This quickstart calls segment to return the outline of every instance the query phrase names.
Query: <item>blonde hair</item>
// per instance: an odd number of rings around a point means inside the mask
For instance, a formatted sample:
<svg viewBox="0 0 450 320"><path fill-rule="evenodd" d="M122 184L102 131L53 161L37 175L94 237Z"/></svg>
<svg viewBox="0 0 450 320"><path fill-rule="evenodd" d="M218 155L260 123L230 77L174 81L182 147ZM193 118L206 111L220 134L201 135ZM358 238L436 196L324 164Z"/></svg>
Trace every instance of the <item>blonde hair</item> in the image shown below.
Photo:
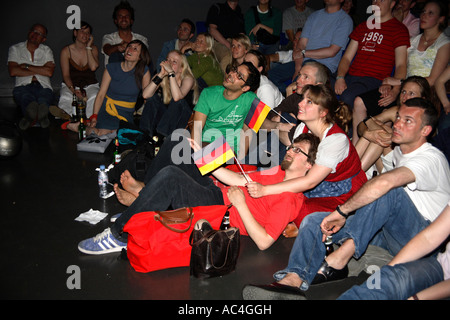
<svg viewBox="0 0 450 320"><path fill-rule="evenodd" d="M245 49L247 53L251 50L251 43L250 38L246 35L242 33L239 33L231 39L232 41L234 40L241 44ZM233 67L237 67L239 64L233 57L232 60L230 64L226 67L226 73L228 73Z"/></svg>
<svg viewBox="0 0 450 320"><path fill-rule="evenodd" d="M193 91L193 102L194 106L197 103L199 95L199 91L197 82L192 72L187 60L186 56L178 50L173 50L168 53L167 57L172 53L176 53L180 58L181 63L179 67L181 68L181 81L186 78L189 77L194 80L194 84L192 89ZM161 83L162 92L163 94L163 104L169 104L172 99L172 95L170 87L169 77L164 77Z"/></svg>
<svg viewBox="0 0 450 320"><path fill-rule="evenodd" d="M215 42L215 41L212 35L206 32L202 33L197 34L197 38L202 35L203 36L205 37L205 41L207 45L207 47L204 53L197 53L200 57L200 54L204 56L211 56L213 59L213 63L220 66L214 51L213 49Z"/></svg>

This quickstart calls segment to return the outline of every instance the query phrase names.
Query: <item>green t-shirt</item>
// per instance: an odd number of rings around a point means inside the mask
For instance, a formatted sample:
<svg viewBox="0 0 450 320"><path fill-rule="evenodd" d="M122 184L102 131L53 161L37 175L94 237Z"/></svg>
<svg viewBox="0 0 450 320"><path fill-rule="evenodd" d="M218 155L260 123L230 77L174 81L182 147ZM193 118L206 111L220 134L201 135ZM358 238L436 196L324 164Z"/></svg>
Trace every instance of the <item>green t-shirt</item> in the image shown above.
<svg viewBox="0 0 450 320"><path fill-rule="evenodd" d="M203 89L198 102L194 110L206 115L207 119L202 134L202 141L207 142L213 142L219 135L223 135L229 144L234 149L236 156L239 151L240 132L244 124L245 119L251 107L251 105L256 96L255 92L248 92L244 93L235 100L226 100L223 94L225 88L222 86L214 86Z"/></svg>

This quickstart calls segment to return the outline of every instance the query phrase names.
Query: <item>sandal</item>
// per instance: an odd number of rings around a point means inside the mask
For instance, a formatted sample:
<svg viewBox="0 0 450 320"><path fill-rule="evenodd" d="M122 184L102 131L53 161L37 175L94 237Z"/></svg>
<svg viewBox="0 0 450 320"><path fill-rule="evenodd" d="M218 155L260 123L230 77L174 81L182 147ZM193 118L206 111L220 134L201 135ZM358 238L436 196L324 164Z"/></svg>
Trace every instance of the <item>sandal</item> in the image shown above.
<svg viewBox="0 0 450 320"><path fill-rule="evenodd" d="M70 122L71 121L67 121L65 122L61 125L61 129L63 130L67 130L67 127Z"/></svg>

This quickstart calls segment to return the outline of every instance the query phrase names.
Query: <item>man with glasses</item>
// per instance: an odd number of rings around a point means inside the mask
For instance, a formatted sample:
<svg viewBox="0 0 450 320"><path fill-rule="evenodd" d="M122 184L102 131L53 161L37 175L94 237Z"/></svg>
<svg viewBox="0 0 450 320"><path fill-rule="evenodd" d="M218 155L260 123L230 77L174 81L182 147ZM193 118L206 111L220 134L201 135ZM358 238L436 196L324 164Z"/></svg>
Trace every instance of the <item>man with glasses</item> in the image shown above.
<svg viewBox="0 0 450 320"><path fill-rule="evenodd" d="M238 155L242 145L240 140L241 134L241 129L245 126L244 121L256 96L255 92L258 88L260 83L260 74L253 64L248 62L244 62L226 75L222 86L216 86L205 88L202 92L198 102L194 109L194 127L190 136L198 142L212 142L219 133L224 136L237 155Z"/></svg>
<svg viewBox="0 0 450 320"><path fill-rule="evenodd" d="M249 285L244 288L244 299L305 299L305 291L312 285L343 279L349 274L347 264L352 257L359 259L365 252L369 244L384 248L392 255L396 255L413 237L424 229L441 214L448 202L450 191L450 167L443 153L426 141L433 134L438 122L438 114L434 104L421 98L412 98L399 107L393 127L392 140L396 145L393 158L393 170L384 173L368 181L344 203L337 206L334 212L316 212L307 216L302 222L286 268L273 274L276 282L269 285ZM340 245L338 249L324 258L325 250L323 242L327 236L332 236L333 242ZM374 291L376 286L371 283ZM368 279L368 284L374 279Z"/></svg>
<svg viewBox="0 0 450 320"><path fill-rule="evenodd" d="M50 79L54 72L55 66L52 50L47 46L43 44L47 38L47 28L41 24L35 24L29 29L27 40L14 45L9 48L8 59L8 67L9 75L15 78L15 87L13 90L13 95L14 99L21 109L23 117L19 123L20 129L25 130L32 124L39 123L42 128L47 128L50 123L48 116L48 112L49 106L53 99L53 94Z"/></svg>
<svg viewBox="0 0 450 320"><path fill-rule="evenodd" d="M221 167L212 172L215 177L228 186L223 188L217 187L209 176L199 176L197 166L184 167L171 165L163 169L150 181L138 191L139 195L115 222L112 226L96 237L81 241L78 247L81 252L96 255L120 251L127 246L127 234L121 232L124 226L134 214L147 211L167 210L170 206L174 208L197 206L232 204L229 210L230 216L230 226L239 228L241 235L249 235L261 251L270 247L282 233L286 226L297 214L303 204L303 194L287 192L280 195L254 198L248 192L246 187L247 181L243 175ZM319 142L318 137L306 132L298 137L288 151L281 165L264 171L259 171L247 174L250 180L266 184L271 184L304 176L313 165ZM125 172L121 183L134 192L133 188L138 182ZM191 141L194 150L199 150L200 146Z"/></svg>

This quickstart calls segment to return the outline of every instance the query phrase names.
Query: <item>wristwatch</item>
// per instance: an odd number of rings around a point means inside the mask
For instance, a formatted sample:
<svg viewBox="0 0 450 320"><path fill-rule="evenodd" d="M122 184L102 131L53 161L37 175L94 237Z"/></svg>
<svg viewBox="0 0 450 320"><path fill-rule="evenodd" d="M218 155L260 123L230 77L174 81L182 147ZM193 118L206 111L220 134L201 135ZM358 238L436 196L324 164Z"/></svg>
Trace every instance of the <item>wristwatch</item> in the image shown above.
<svg viewBox="0 0 450 320"><path fill-rule="evenodd" d="M301 52L303 56L304 59L305 57L306 50L304 48Z"/></svg>

